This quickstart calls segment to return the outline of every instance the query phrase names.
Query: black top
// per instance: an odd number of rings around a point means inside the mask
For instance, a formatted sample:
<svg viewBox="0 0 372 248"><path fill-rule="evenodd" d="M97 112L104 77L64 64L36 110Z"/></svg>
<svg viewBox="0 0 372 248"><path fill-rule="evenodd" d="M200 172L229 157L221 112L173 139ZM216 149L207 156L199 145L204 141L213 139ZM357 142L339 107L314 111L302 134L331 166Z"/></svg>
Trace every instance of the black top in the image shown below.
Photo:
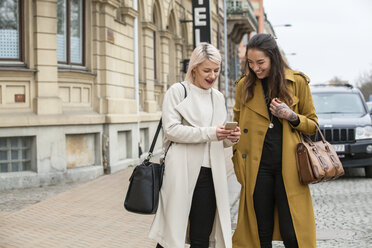
<svg viewBox="0 0 372 248"><path fill-rule="evenodd" d="M260 169L281 170L282 164L282 142L283 136L282 129L282 125L278 118L272 115L269 109L271 99L268 99L267 94L268 91L267 78L261 80L266 103L269 115L270 121L274 124L273 128L268 128L265 138L261 158L260 165Z"/></svg>

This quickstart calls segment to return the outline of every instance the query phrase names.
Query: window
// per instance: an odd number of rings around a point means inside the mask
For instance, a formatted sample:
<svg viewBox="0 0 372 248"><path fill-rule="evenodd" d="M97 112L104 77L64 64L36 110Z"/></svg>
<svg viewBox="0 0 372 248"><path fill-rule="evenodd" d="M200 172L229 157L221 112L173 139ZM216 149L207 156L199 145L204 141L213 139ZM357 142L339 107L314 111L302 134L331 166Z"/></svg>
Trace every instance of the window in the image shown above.
<svg viewBox="0 0 372 248"><path fill-rule="evenodd" d="M235 2L237 9L241 10L242 8L242 2L241 1L237 1Z"/></svg>
<svg viewBox="0 0 372 248"><path fill-rule="evenodd" d="M57 54L59 63L67 64L71 64L82 65L84 62L83 58L84 56L83 42L84 38L84 7L83 0L58 0L57 3Z"/></svg>
<svg viewBox="0 0 372 248"><path fill-rule="evenodd" d="M244 34L242 39L244 47L245 46L248 44L248 34Z"/></svg>
<svg viewBox="0 0 372 248"><path fill-rule="evenodd" d="M240 77L241 75L241 69L240 58L237 56L236 56L231 59L232 61L232 67L231 69L232 73L232 77L235 79Z"/></svg>
<svg viewBox="0 0 372 248"><path fill-rule="evenodd" d="M154 61L153 59L154 66L153 64L154 70L154 80L157 81L157 62L156 64L157 57L156 55L157 51L157 44L156 33L154 30L153 35L153 53Z"/></svg>
<svg viewBox="0 0 372 248"><path fill-rule="evenodd" d="M21 0L1 0L0 3L0 60L22 60L22 54L21 50L22 40L22 23L21 19L22 15L22 11Z"/></svg>
<svg viewBox="0 0 372 248"><path fill-rule="evenodd" d="M319 94L317 93L313 93L313 99L315 107L317 114L347 114L366 115L366 110L364 109L363 100L359 94L337 93L324 93Z"/></svg>
<svg viewBox="0 0 372 248"><path fill-rule="evenodd" d="M153 31L153 51L154 61L153 59L154 66L153 64L154 68L154 80L157 81L157 62L156 64L157 56L156 57L157 50L157 46L156 31ZM154 9L153 16L153 22L156 26L157 23L155 11L155 7Z"/></svg>
<svg viewBox="0 0 372 248"><path fill-rule="evenodd" d="M10 172L27 171L31 170L31 137L11 137L9 138L0 138L0 172Z"/></svg>

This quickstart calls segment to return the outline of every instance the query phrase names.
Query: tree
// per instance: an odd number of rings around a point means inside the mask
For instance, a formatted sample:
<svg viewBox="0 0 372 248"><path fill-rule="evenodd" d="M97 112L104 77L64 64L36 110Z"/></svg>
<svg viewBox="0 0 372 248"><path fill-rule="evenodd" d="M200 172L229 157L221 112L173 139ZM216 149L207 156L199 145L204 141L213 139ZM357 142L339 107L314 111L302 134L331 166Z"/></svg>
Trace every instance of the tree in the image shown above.
<svg viewBox="0 0 372 248"><path fill-rule="evenodd" d="M338 76L334 76L333 78L329 80L329 84L332 85L343 85L348 84L348 81L343 80L339 77Z"/></svg>
<svg viewBox="0 0 372 248"><path fill-rule="evenodd" d="M0 3L0 29L17 30L18 28L18 5L17 1L5 0L1 0Z"/></svg>
<svg viewBox="0 0 372 248"><path fill-rule="evenodd" d="M368 72L366 72L361 75L357 81L358 88L360 89L366 101L369 101L369 96L372 95L372 69Z"/></svg>

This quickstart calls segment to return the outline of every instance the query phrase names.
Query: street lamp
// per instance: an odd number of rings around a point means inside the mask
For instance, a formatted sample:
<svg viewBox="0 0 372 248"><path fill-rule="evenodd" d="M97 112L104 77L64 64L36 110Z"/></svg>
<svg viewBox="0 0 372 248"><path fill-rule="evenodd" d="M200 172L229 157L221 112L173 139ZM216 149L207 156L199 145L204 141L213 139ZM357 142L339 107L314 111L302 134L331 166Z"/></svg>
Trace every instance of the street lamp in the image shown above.
<svg viewBox="0 0 372 248"><path fill-rule="evenodd" d="M292 27L292 24L280 24L278 25L273 25L273 27Z"/></svg>

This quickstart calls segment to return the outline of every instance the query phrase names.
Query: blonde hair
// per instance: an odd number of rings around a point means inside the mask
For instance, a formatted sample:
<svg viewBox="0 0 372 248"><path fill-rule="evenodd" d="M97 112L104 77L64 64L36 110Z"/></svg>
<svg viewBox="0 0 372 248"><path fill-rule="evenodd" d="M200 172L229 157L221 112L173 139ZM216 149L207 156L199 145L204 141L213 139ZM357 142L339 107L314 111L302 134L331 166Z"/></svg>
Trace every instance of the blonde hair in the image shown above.
<svg viewBox="0 0 372 248"><path fill-rule="evenodd" d="M189 81L191 84L194 80L193 69L194 69L206 60L208 59L213 62L219 65L221 62L221 55L218 49L212 45L208 43L200 43L193 51L191 55L189 63L187 72L185 77L185 81Z"/></svg>

